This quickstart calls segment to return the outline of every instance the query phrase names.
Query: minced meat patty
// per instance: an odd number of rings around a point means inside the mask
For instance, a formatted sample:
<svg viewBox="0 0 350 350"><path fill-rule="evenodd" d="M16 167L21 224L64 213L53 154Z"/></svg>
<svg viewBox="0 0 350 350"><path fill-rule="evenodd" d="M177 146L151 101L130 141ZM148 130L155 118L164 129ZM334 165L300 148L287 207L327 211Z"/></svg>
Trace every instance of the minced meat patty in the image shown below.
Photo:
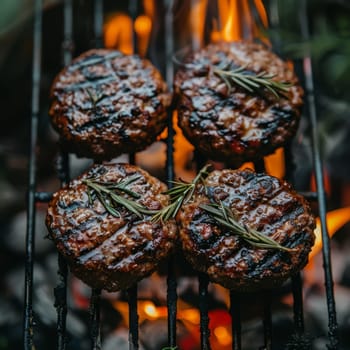
<svg viewBox="0 0 350 350"><path fill-rule="evenodd" d="M121 154L134 152L142 150L154 142L166 125L166 108L170 105L171 97L166 85L157 69L147 59L142 59L136 55L125 55L118 51L102 49L93 49L81 55L59 73L54 82L51 91L52 104L50 111L53 126L60 136L60 140L64 150L75 153L79 156L93 158L97 160L108 160Z"/></svg>
<svg viewBox="0 0 350 350"><path fill-rule="evenodd" d="M223 42L216 44L211 44L197 52L191 54L181 63L175 78L175 90L178 102L179 125L182 129L187 139L203 154L210 159L217 160L236 165L246 161L256 160L272 152L277 148L283 146L296 132L300 117L302 102L303 91L290 65L279 58L263 45L251 42ZM250 92L233 82L230 90L223 79L213 71L219 68L232 70L242 68L244 74L258 74L264 72L275 81L289 84L282 96L277 97L265 88Z"/></svg>
<svg viewBox="0 0 350 350"><path fill-rule="evenodd" d="M240 291L255 291L260 289L271 288L280 284L305 266L308 260L308 255L314 243L314 235L315 221L308 204L303 197L295 192L286 182L265 174L257 174L250 170L224 170L211 172L204 182L205 187L199 186L193 196L193 200L184 205L177 216L180 232L180 238L185 256L196 270L207 273L212 281L220 284L227 288ZM281 246L294 249L290 252L276 249L259 248L250 244L215 220L201 205L221 202L233 211L239 224L254 229L278 242Z"/></svg>
<svg viewBox="0 0 350 350"><path fill-rule="evenodd" d="M115 216L108 212L97 195L89 198L89 189L84 180L94 178L100 183L118 183L134 179L126 188L140 195L140 198L133 198L125 193L117 192L123 196L141 204L149 210L159 210L168 204L169 197L162 193L167 189L164 184L136 166L125 164L105 164L94 166L80 177L70 182L67 186L55 193L52 200L49 204L46 221L50 236L54 241L59 251L67 260L71 270L79 278L92 287L115 291L127 288L144 277L149 275L157 269L159 262L165 259L172 251L177 234L177 228L173 219L165 223L152 221L151 216L147 214L140 218L122 206L118 206L120 217Z"/></svg>

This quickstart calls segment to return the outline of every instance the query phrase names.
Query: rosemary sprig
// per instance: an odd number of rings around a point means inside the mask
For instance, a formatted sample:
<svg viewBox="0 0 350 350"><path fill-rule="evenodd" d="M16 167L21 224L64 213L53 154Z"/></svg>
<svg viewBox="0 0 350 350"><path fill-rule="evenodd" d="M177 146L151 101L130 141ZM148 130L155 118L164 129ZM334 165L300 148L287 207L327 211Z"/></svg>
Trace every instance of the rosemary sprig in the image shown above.
<svg viewBox="0 0 350 350"><path fill-rule="evenodd" d="M288 90L291 85L290 83L280 82L273 80L276 75L268 74L265 70L257 74L252 73L245 70L247 66L239 67L235 69L231 69L229 65L227 68L219 68L217 67L213 68L213 73L220 77L227 86L230 92L235 85L238 85L243 88L249 92L253 92L263 88L265 88L273 94L277 98L283 97Z"/></svg>
<svg viewBox="0 0 350 350"><path fill-rule="evenodd" d="M232 210L220 202L220 204L201 204L200 207L206 211L221 225L226 227L246 241L248 243L256 247L266 249L277 249L288 252L292 252L296 249L284 247L274 240L267 236L261 233L254 229L250 228L246 225L241 225L237 220Z"/></svg>
<svg viewBox="0 0 350 350"><path fill-rule="evenodd" d="M90 101L92 105L92 109L95 110L96 110L97 105L105 96L101 93L99 96L92 91L88 88L86 90L89 96Z"/></svg>
<svg viewBox="0 0 350 350"><path fill-rule="evenodd" d="M90 178L82 181L88 186L88 189L89 204L91 205L94 197L97 197L108 213L116 217L122 217L117 207L122 206L140 218L144 215L152 215L157 212L149 209L133 200L121 195L120 191L136 199L142 197L138 194L127 187L141 177L135 174L127 179L117 183L111 182L101 182L95 179Z"/></svg>
<svg viewBox="0 0 350 350"><path fill-rule="evenodd" d="M192 181L188 183L183 181L174 181L175 186L167 191L166 192L170 197L170 204L160 210L153 216L152 220L156 222L160 221L164 222L170 219L175 218L178 212L182 205L187 203L192 197L197 185L202 182L208 173L208 169L211 165L206 165L201 169L197 175Z"/></svg>

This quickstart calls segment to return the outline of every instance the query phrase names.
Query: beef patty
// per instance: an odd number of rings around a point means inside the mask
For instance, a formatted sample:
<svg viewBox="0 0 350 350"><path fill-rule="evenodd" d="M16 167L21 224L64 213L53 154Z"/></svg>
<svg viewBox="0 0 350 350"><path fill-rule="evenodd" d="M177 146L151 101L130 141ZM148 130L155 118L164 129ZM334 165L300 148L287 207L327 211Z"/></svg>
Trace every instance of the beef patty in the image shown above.
<svg viewBox="0 0 350 350"><path fill-rule="evenodd" d="M180 232L182 247L186 257L196 270L207 273L210 279L230 289L242 291L253 291L273 287L280 284L287 278L294 274L305 266L308 260L308 255L314 242L314 235L315 221L312 215L308 204L303 197L292 190L289 184L274 177L264 174L257 174L249 170L223 170L210 172L204 183L204 187L197 187L193 200L184 205L177 216ZM212 215L202 208L202 204L221 203L226 207L230 208L235 215L239 224L254 229L278 242L282 247L293 248L291 252L275 249L259 248L250 244L215 220Z"/></svg>
<svg viewBox="0 0 350 350"><path fill-rule="evenodd" d="M148 60L142 59L136 55L128 56L116 51L101 49L94 49L83 54L77 58L68 66L61 71L55 79L51 91L52 104L50 111L53 126L59 134L63 148L67 151L75 153L79 156L93 158L97 160L107 160L124 153L140 151L155 141L157 137L166 126L166 108L170 105L171 97L165 83L157 70Z"/></svg>
<svg viewBox="0 0 350 350"><path fill-rule="evenodd" d="M166 258L172 250L177 236L177 230L175 222L171 220L165 223L159 222L152 222L150 215L145 214L141 218L120 205L115 208L120 214L120 218L107 211L100 198L94 194L84 181L94 178L97 184L116 184L122 181L127 184L127 189L136 193L139 198L134 198L124 192L115 192L140 204L150 210L158 210L167 205L169 198L163 192L167 189L164 184L138 167L126 164L105 164L94 166L80 177L72 181L64 188L55 193L52 200L49 204L46 221L50 236L54 241L59 251L67 260L72 272L86 283L92 287L115 291L127 288L139 280L155 271L160 261Z"/></svg>
<svg viewBox="0 0 350 350"><path fill-rule="evenodd" d="M217 44L211 44L205 48L186 57L180 67L175 78L175 90L178 102L179 124L188 140L203 154L210 159L223 161L227 163L236 165L246 161L255 160L273 152L277 148L284 145L295 133L299 122L303 91L291 67L262 45L250 42L224 42ZM252 93L231 80L231 89L217 73L218 68L225 70L244 69L241 73L249 75L257 75L264 72L268 76L273 76L272 80L276 82L290 83L281 96L277 97L266 88L255 89Z"/></svg>

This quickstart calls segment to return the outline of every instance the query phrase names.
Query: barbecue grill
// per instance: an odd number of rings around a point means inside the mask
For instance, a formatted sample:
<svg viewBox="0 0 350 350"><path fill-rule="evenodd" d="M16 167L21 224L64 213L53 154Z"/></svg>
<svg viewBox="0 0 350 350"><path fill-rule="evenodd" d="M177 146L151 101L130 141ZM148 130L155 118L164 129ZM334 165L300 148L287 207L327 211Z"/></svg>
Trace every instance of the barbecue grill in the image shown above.
<svg viewBox="0 0 350 350"><path fill-rule="evenodd" d="M40 109L41 60L42 56L42 27L43 5L42 0L36 0L34 15L34 38L32 84L31 138L30 147L29 180L26 246L24 332L23 344L26 350L34 348L35 317L33 315L33 268L35 252L35 225L36 203L47 203L51 198L51 193L37 191L36 169L37 159L36 149L38 142L38 120ZM326 200L323 186L324 180L323 170L317 137L317 115L316 111L311 59L308 54L302 61L306 98L306 112L311 132L314 171L317 185L317 192L305 194L309 200L317 202L321 222L323 246L322 245L324 276L328 313L328 349L338 349L336 312L333 289L333 284L330 254L330 245L326 222ZM55 304L57 311L57 349L66 349L67 345L66 325L67 309L67 279L68 271L66 262L58 255L58 267L59 283L54 290ZM294 322L294 334L286 348L295 349L304 349L305 337L303 306L303 285L301 275L297 274L291 281L293 298ZM167 84L172 87L174 69L172 59L174 54L173 11L173 0L163 0L161 5L165 8L164 27L165 68L163 66ZM174 269L175 262L173 257L169 262L167 274L168 342L170 348L176 348L177 286ZM199 274L199 285L200 338L202 349L210 349L210 338L208 308L208 279L206 275ZM64 0L63 13L64 32L62 46L64 65L70 64L74 51L73 32L73 0ZM242 328L241 313L243 312L240 293L230 291L230 312L232 319L232 349L242 349ZM92 289L90 304L90 332L92 349L101 349L99 308L101 290ZM127 291L129 307L129 337L130 349L139 349L137 295L137 285ZM262 319L264 331L262 341L263 349L273 349L272 312L271 308L272 292L268 291L260 295L264 303ZM169 187L174 179L173 110L168 111L168 134L166 140L167 151L166 174ZM93 5L94 18L93 22L94 42L95 47L103 47L103 0L94 0ZM57 165L57 172L62 185L66 184L70 179L69 162L69 155L61 152ZM299 15L301 30L305 40L309 37L306 0L301 0ZM293 170L293 155L290 147L285 150L286 158L286 177L291 181ZM134 21L138 14L137 1L129 1L129 15ZM264 162L256 162L255 167L259 172L264 170ZM278 1L271 1L271 8L276 8ZM278 17L272 17L273 25L277 25ZM133 44L135 48L136 37L134 34ZM130 158L131 163L134 158L132 154Z"/></svg>

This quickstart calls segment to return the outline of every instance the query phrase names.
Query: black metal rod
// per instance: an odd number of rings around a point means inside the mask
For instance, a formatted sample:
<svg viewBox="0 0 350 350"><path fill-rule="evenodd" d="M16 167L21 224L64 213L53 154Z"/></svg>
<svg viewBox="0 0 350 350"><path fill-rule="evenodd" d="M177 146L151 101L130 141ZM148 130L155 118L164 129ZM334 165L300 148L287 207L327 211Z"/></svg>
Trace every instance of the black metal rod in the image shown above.
<svg viewBox="0 0 350 350"><path fill-rule="evenodd" d="M91 345L91 349L94 350L101 350L101 346L100 325L100 302L101 290L99 289L92 289L90 303L90 310L89 308L90 315L90 325Z"/></svg>
<svg viewBox="0 0 350 350"><path fill-rule="evenodd" d="M260 159L259 159L255 161L254 162L255 171L258 173L262 173L265 172L265 166L264 159L262 158Z"/></svg>
<svg viewBox="0 0 350 350"><path fill-rule="evenodd" d="M94 0L94 26L95 46L97 48L102 48L103 46L103 0Z"/></svg>
<svg viewBox="0 0 350 350"><path fill-rule="evenodd" d="M46 203L50 201L52 199L53 193L49 192L35 192L35 201L37 202Z"/></svg>
<svg viewBox="0 0 350 350"><path fill-rule="evenodd" d="M66 329L67 307L67 282L68 270L66 260L60 255L58 255L58 273L59 281L54 291L55 295L55 305L57 312L57 349L61 350L65 350L67 342ZM63 32L64 39L62 44L63 58L63 64L67 65L72 61L73 41L73 7L72 0L64 0L63 10L64 34ZM69 181L69 156L66 152L61 152L58 159L57 168L58 176L61 182L61 185L66 185Z"/></svg>
<svg viewBox="0 0 350 350"><path fill-rule="evenodd" d="M298 273L292 278L292 286L293 296L294 304L293 302L294 320L294 325L295 333L301 336L304 332L304 324L303 305L302 286L302 282L301 275L302 274Z"/></svg>
<svg viewBox="0 0 350 350"><path fill-rule="evenodd" d="M36 214L35 203L36 177L36 152L38 133L38 120L40 105L41 60L42 45L42 0L35 0L33 39L34 37L33 52L32 75L32 91L31 114L31 134L30 138L29 171L27 207L26 240L25 282L24 299L24 328L23 341L25 350L31 350L34 348L33 341L33 323L33 308L32 304L33 296L33 265L35 250L35 218Z"/></svg>
<svg viewBox="0 0 350 350"><path fill-rule="evenodd" d="M174 262L173 256L169 261L168 265L167 286L167 298L168 320L168 343L169 347L176 347L176 330L177 308L177 283L175 275Z"/></svg>
<svg viewBox="0 0 350 350"><path fill-rule="evenodd" d="M175 348L176 346L176 330L177 308L177 283L175 273L174 260L173 256L169 261L168 265L167 288L168 327L168 346ZM166 60L165 75L167 84L170 90L172 89L173 83L174 69L172 61L174 49L173 34L173 0L164 0L164 6L166 10L165 19L165 52ZM174 149L173 106L171 106L168 111L167 127L168 131L167 140L167 150L166 167L167 183L169 188L172 188L174 177L174 161L173 157Z"/></svg>
<svg viewBox="0 0 350 350"><path fill-rule="evenodd" d="M238 292L230 291L230 311L232 322L232 349L235 350L240 350L242 349L241 342L241 300L240 295Z"/></svg>
<svg viewBox="0 0 350 350"><path fill-rule="evenodd" d="M328 349L338 349L338 336L337 331L338 327L336 313L333 284L330 247L330 240L327 227L326 216L327 209L326 204L326 198L324 186L323 166L319 149L316 105L314 91L312 64L311 55L309 51L303 60L303 66L305 79L306 95L311 128L313 155L313 159L318 197L319 213L321 223L323 264L325 279L325 285L327 301L328 315L328 334L329 340ZM299 17L303 39L307 42L310 38L307 12L307 4L306 0L301 0L301 6L299 6Z"/></svg>
<svg viewBox="0 0 350 350"><path fill-rule="evenodd" d="M128 297L129 311L129 349L132 350L136 350L139 348L138 341L138 318L137 297L137 285L135 285L127 290Z"/></svg>
<svg viewBox="0 0 350 350"><path fill-rule="evenodd" d="M64 39L62 44L63 56L63 62L64 66L69 65L72 59L72 53L74 49L73 34L73 5L72 0L64 0Z"/></svg>
<svg viewBox="0 0 350 350"><path fill-rule="evenodd" d="M200 322L200 328L201 350L210 350L210 344L209 340L210 334L209 326L208 307L208 288L209 280L207 274L199 274L199 300Z"/></svg>
<svg viewBox="0 0 350 350"><path fill-rule="evenodd" d="M137 37L135 31L135 21L136 19L138 14L139 0L132 0L134 1L129 1L128 10L130 16L132 20L132 24L133 28L132 33L132 42L133 52L136 53L137 53Z"/></svg>
<svg viewBox="0 0 350 350"><path fill-rule="evenodd" d="M272 348L272 325L271 304L271 296L269 292L266 292L264 298L264 314L263 318L264 334L264 349L269 350L273 349Z"/></svg>
<svg viewBox="0 0 350 350"><path fill-rule="evenodd" d="M285 167L285 179L290 182L293 183L294 183L294 175L296 166L294 160L293 152L292 151L292 147L291 143L289 143L284 147Z"/></svg>
<svg viewBox="0 0 350 350"><path fill-rule="evenodd" d="M317 192L305 191L299 191L298 193L307 199L307 200L312 201L317 201L318 199L318 197Z"/></svg>
<svg viewBox="0 0 350 350"><path fill-rule="evenodd" d="M55 305L57 313L57 349L62 350L66 349L67 340L66 333L66 326L67 304L67 279L68 271L66 262L60 253L58 256L58 275L59 281L57 285L54 289Z"/></svg>

